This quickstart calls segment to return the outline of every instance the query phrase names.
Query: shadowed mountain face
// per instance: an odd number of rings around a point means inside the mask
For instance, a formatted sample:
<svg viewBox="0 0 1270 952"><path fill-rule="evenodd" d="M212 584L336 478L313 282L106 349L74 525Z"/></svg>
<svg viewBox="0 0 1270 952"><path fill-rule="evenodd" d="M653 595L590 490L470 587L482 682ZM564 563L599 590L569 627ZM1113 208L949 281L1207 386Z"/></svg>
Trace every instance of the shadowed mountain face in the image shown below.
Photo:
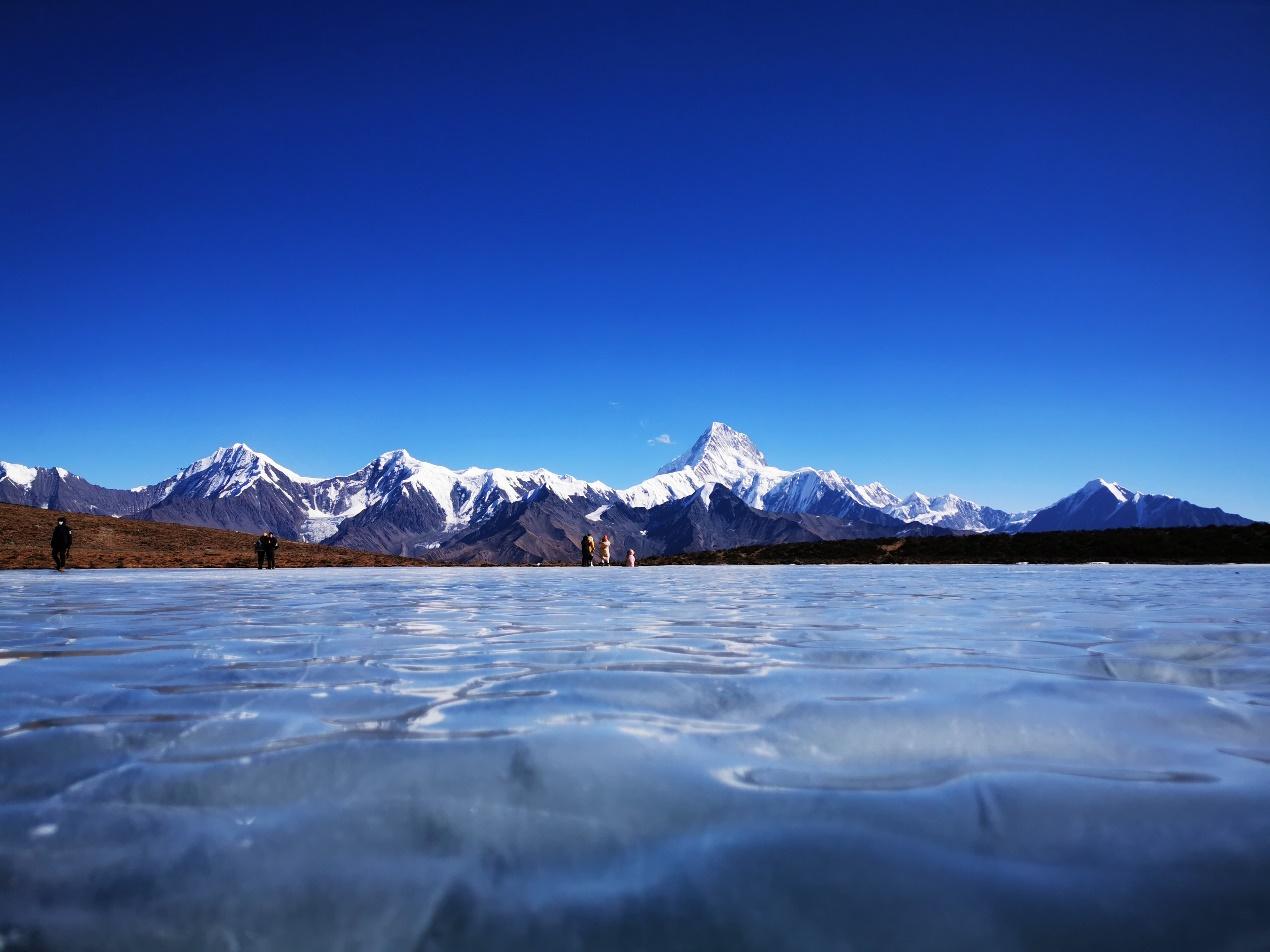
<svg viewBox="0 0 1270 952"><path fill-rule="evenodd" d="M874 511L868 519L842 519L831 516L802 513L772 513L754 509L725 487L716 485L702 490L687 499L667 503L649 511L648 535L659 540L665 553L719 549L760 543L742 542L743 539L767 539L766 544L893 536L909 528L905 523ZM924 529L929 532L942 533L948 530Z"/></svg>
<svg viewBox="0 0 1270 952"><path fill-rule="evenodd" d="M15 464L0 463L0 502L63 511L125 516L135 516L154 502L154 496L147 488L140 491L110 489L97 486L63 469L22 467Z"/></svg>
<svg viewBox="0 0 1270 952"><path fill-rule="evenodd" d="M416 550L426 551L440 543L432 541L444 536L447 524L445 514L435 499L427 493L413 492L409 486L403 485L395 488L385 496L382 505L367 508L343 521L336 532L326 540L329 544L367 550L403 554Z"/></svg>
<svg viewBox="0 0 1270 952"><path fill-rule="evenodd" d="M737 546L890 536L1147 527L1248 524L1242 517L1168 497L1134 493L1099 479L1039 512L1009 513L949 494L931 497L917 492L902 500L880 483L860 484L834 471L806 467L790 471L775 468L746 435L716 421L687 450L648 479L624 491L545 470L451 469L415 459L403 449L385 453L350 475L325 478L305 477L241 443L220 449L159 483L130 490L104 489L64 470L0 462L0 502L251 532L270 530L285 538L406 556L484 562L574 561L582 533L610 534L615 562L631 547L641 556Z"/></svg>
<svg viewBox="0 0 1270 952"><path fill-rule="evenodd" d="M577 562L580 557L580 546L583 535L590 531L598 543L606 532L612 540L612 559L617 563L629 547L638 551L664 551L661 546L641 535L648 511L634 509L617 500L605 506L592 506L591 502L563 498L543 487L527 498L504 507L484 523L436 551L435 557L448 561L507 564L536 564L540 562Z"/></svg>
<svg viewBox="0 0 1270 952"><path fill-rule="evenodd" d="M745 545L887 537L912 534L947 535L951 530L908 524L876 512L877 519L849 521L827 516L770 513L752 508L724 485L705 487L686 499L674 500L649 509L638 509L617 501L597 511L584 512L584 505L558 496L545 488L506 509L467 535L428 554L447 561L516 564L578 561L582 536L589 531L598 542L605 533L610 537L613 563L621 563L628 548L636 551L637 557L724 548Z"/></svg>
<svg viewBox="0 0 1270 952"><path fill-rule="evenodd" d="M254 487L237 496L229 498L200 498L170 497L134 515L133 518L149 521L207 527L237 532L257 533L267 530L287 540L303 540L300 528L303 520L298 520L294 510L278 492L269 488Z"/></svg>
<svg viewBox="0 0 1270 952"><path fill-rule="evenodd" d="M1117 528L1150 528L1251 525L1252 521L1216 508L1205 508L1170 496L1137 493L1117 484L1098 479L1087 484L1079 491L1036 513L1021 531L1030 532L1112 529Z"/></svg>

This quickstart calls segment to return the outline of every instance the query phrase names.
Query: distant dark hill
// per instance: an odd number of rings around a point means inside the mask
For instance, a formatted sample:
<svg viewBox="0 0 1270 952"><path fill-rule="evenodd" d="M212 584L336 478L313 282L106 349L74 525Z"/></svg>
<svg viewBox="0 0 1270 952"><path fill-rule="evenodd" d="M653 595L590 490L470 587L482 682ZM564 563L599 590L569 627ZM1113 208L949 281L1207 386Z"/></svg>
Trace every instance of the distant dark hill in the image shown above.
<svg viewBox="0 0 1270 952"><path fill-rule="evenodd" d="M906 523L873 510L868 520L804 513L776 513L753 509L727 487L714 484L684 499L671 501L648 511L647 536L659 541L664 552L675 552L725 549L757 540L772 544L867 538L915 533L920 535L951 534L950 530Z"/></svg>
<svg viewBox="0 0 1270 952"><path fill-rule="evenodd" d="M52 568L49 552L51 531L59 515L65 515L75 534L68 568L255 568L254 542L256 535L156 522L38 509L22 505L0 504L0 569ZM399 566L424 564L410 559L319 545L284 541L277 552L278 568L341 566Z"/></svg>
<svg viewBox="0 0 1270 952"><path fill-rule="evenodd" d="M640 540L640 512L620 503L588 509L590 501L563 498L544 487L532 493L528 498L507 505L479 527L438 550L438 558L462 564L500 564L575 563L579 561L581 537L590 530L597 541L606 532L613 541L613 559L628 546L643 550Z"/></svg>
<svg viewBox="0 0 1270 952"><path fill-rule="evenodd" d="M1119 484L1096 478L1076 492L1037 512L1019 531L1025 533L1133 528L1158 528L1250 525L1253 520L1216 508L1199 506L1184 500L1163 495L1134 492Z"/></svg>
<svg viewBox="0 0 1270 952"><path fill-rule="evenodd" d="M1270 563L1270 523L1256 523L1246 526L1215 526L1191 528L1134 529L1040 533L851 540L742 547L718 551L692 552L649 558L644 564L678 565L689 564L777 564L804 563L912 564L999 563L1079 564L1092 562L1173 564Z"/></svg>

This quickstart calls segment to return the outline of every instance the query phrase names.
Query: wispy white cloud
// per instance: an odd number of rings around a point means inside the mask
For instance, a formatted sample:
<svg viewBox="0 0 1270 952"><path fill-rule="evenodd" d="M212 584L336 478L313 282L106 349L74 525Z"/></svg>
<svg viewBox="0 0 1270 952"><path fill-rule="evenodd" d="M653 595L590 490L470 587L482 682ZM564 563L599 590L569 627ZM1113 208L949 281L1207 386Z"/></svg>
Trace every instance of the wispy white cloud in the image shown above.
<svg viewBox="0 0 1270 952"><path fill-rule="evenodd" d="M672 445L673 441L668 434L664 433L652 438L647 441L649 445Z"/></svg>

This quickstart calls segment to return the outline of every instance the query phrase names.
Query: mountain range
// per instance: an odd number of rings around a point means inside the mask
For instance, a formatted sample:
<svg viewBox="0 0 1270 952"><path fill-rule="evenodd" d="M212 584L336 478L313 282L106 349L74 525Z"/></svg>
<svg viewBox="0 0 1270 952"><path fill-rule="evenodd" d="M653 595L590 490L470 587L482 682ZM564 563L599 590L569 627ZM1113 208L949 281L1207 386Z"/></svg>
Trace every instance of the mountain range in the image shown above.
<svg viewBox="0 0 1270 952"><path fill-rule="evenodd" d="M270 530L285 539L324 543L377 552L461 562L529 563L573 560L584 531L611 536L615 562L629 547L646 556L746 545L943 534L1247 524L1252 520L1167 496L1142 494L1099 478L1044 509L1014 514L951 495L897 497L880 483L859 484L831 470L804 468L788 471L773 466L746 435L716 421L686 451L649 478L624 491L545 470L451 469L416 459L403 449L385 453L352 474L326 478L303 477L242 443L223 448L157 483L126 490L99 487L66 470L0 462L0 502L248 532Z"/></svg>

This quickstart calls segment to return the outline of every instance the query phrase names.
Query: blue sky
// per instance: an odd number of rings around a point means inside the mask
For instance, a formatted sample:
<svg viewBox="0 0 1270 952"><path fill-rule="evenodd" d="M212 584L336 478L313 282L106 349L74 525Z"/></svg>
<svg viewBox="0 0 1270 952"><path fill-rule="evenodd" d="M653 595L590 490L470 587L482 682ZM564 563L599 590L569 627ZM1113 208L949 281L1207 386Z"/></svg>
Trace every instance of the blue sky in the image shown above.
<svg viewBox="0 0 1270 952"><path fill-rule="evenodd" d="M623 486L646 476L717 418L751 434L777 466L818 465L904 493L950 491L1010 510L1046 504L1097 475L1270 519L1270 374L1270 7L1268 3L1113 3L340 4L25 4L6 8L0 36L0 318L4 327L0 459L67 467L107 486L151 482L221 445L241 439L305 474L348 472L391 447L446 465L542 466Z"/></svg>

